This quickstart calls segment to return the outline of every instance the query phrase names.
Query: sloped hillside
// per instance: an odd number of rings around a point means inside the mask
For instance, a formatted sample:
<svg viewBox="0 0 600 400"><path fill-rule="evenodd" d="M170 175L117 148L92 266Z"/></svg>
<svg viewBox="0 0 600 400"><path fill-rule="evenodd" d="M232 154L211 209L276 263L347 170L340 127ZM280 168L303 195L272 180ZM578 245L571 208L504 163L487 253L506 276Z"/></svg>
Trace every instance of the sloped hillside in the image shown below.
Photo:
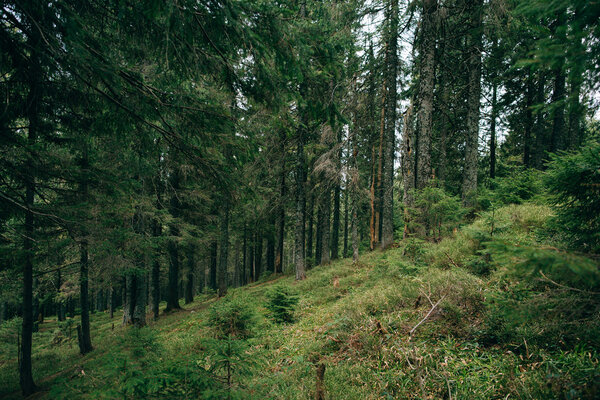
<svg viewBox="0 0 600 400"><path fill-rule="evenodd" d="M348 259L310 270L307 279L296 283L292 276L269 277L250 286L231 290L224 300L207 294L183 311L166 315L144 329L122 328L118 316L110 321L107 314L93 314L92 327L95 350L84 357L78 355L72 326L48 322L34 335L36 371L55 371L52 375L35 377L46 389L34 398L188 398L301 399L315 398L317 390L328 399L556 399L597 398L600 394L598 293L572 286L567 275L558 273L580 264L577 276L599 273L585 267L590 260L552 248L552 238L540 233L551 211L542 205L508 206L483 216L439 244L408 239L392 250L365 254L356 266ZM19 398L16 362L16 325L2 325L1 394L7 398ZM277 310L291 311L292 322L276 321ZM535 252L536 260L546 260L543 268L530 263L527 251Z"/></svg>

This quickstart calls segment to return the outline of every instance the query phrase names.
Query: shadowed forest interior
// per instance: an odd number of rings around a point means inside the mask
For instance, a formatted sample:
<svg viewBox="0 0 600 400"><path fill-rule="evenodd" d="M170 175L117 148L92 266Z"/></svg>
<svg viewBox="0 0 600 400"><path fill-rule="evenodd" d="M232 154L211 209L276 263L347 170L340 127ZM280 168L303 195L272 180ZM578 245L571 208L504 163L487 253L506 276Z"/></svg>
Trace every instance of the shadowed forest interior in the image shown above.
<svg viewBox="0 0 600 400"><path fill-rule="evenodd" d="M600 2L592 0L145 0L2 1L0 48L0 397L43 399L599 399L600 387Z"/></svg>

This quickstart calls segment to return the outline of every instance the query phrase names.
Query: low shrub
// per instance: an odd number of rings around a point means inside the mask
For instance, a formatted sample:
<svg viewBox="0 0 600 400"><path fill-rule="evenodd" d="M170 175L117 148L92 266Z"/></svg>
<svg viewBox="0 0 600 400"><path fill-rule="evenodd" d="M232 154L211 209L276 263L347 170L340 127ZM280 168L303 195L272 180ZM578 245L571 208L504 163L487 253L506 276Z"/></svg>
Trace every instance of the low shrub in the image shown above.
<svg viewBox="0 0 600 400"><path fill-rule="evenodd" d="M294 311L298 303L299 297L292 288L286 285L278 284L270 288L266 293L267 302L265 306L269 312L271 318L278 323L288 323L293 321Z"/></svg>

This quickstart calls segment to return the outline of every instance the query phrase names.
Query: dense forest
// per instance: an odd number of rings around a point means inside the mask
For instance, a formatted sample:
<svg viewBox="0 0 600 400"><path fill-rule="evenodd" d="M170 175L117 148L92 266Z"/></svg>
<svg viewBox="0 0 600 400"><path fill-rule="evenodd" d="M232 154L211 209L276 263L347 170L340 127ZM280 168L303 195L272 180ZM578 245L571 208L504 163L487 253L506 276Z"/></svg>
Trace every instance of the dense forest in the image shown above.
<svg viewBox="0 0 600 400"><path fill-rule="evenodd" d="M133 1L129 0L2 1L0 44L0 397L64 398L451 399L594 399L600 397L600 81L600 2L592 0L222 0Z"/></svg>

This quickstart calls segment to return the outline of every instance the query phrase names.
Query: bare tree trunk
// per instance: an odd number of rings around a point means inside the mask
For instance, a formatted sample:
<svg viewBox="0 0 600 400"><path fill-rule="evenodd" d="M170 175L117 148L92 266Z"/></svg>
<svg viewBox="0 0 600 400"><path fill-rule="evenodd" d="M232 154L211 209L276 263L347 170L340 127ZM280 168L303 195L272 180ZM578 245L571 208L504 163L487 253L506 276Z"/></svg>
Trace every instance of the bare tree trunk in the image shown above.
<svg viewBox="0 0 600 400"><path fill-rule="evenodd" d="M418 147L418 156L416 157L415 180L417 189L422 189L427 186L431 177L431 153L432 117L433 110L435 58L435 15L438 5L436 0L424 0L421 27L421 50L419 94L418 131L416 140Z"/></svg>
<svg viewBox="0 0 600 400"><path fill-rule="evenodd" d="M216 240L211 241L210 255L210 259L209 282L209 287L213 290L217 290L217 270L218 244Z"/></svg>
<svg viewBox="0 0 600 400"><path fill-rule="evenodd" d="M26 161L24 166L25 178L25 203L26 207L25 216L23 246L24 252L23 275L23 307L21 341L19 356L19 374L21 390L24 397L31 395L38 389L33 380L32 371L32 337L34 325L33 304L33 276L35 219L32 209L34 207L36 170L32 155ZM36 49L41 44L40 37L33 28L31 43L33 50L30 62L29 91L27 102L27 117L29 121L27 145L31 148L35 146L41 123L39 114L41 89L37 79L41 79L42 72Z"/></svg>
<svg viewBox="0 0 600 400"><path fill-rule="evenodd" d="M331 191L329 187L325 187L320 204L320 206L322 209L322 213L323 217L321 222L322 224L321 230L322 232L322 243L320 264L329 264L330 260L330 225L331 203Z"/></svg>
<svg viewBox="0 0 600 400"><path fill-rule="evenodd" d="M474 205L474 196L477 189L478 155L478 144L481 86L481 59L482 37L482 14L483 0L474 0L471 4L473 21L470 37L469 60L468 100L466 121L467 129L467 134L465 152L465 162L462 187L462 196L463 202L466 206L470 206Z"/></svg>
<svg viewBox="0 0 600 400"><path fill-rule="evenodd" d="M191 304L194 300L194 282L195 260L195 247L193 243L189 243L187 247L187 261L186 278L185 283L184 298L185 304Z"/></svg>
<svg viewBox="0 0 600 400"><path fill-rule="evenodd" d="M225 200L223 206L221 218L220 235L221 233L220 242L220 250L218 272L218 296L221 297L225 295L227 291L227 282L228 278L227 274L228 258L229 236L229 204L228 200Z"/></svg>
<svg viewBox="0 0 600 400"><path fill-rule="evenodd" d="M401 149L401 171L403 183L403 193L402 200L404 208L404 230L403 237L405 238L411 233L410 224L410 210L413 206L413 191L415 188L415 178L414 173L415 163L413 151L414 135L413 122L413 115L414 95L413 97L404 117L402 144Z"/></svg>
<svg viewBox="0 0 600 400"><path fill-rule="evenodd" d="M523 164L528 168L531 163L531 131L533 124L532 110L534 93L533 78L531 68L528 68L528 75L526 79L526 91L525 98L526 96L525 111L525 120L523 144ZM496 83L493 84L492 101L492 116L493 116L491 129L495 137L496 120L495 122L496 114ZM495 152L494 154L494 162L495 160Z"/></svg>
<svg viewBox="0 0 600 400"><path fill-rule="evenodd" d="M80 292L81 314L81 332L80 353L85 354L89 352L93 349L91 341L90 331L89 310L88 283L88 241L87 237L88 233L85 227L81 233L82 238L80 241ZM88 144L84 141L81 162L81 168L84 172L84 176L80 184L80 194L84 202L88 200L88 183L86 174L89 167L88 156Z"/></svg>
<svg viewBox="0 0 600 400"><path fill-rule="evenodd" d="M151 276L152 304L152 309L154 320L157 320L159 316L160 290L160 253L157 249L153 255ZM153 224L153 236L156 238L161 236L162 232L162 228L160 222L156 219L154 219Z"/></svg>
<svg viewBox="0 0 600 400"><path fill-rule="evenodd" d="M295 262L296 280L302 280L306 278L305 269L304 245L305 227L305 205L304 160L304 126L299 126L297 132L296 170L296 209L295 242ZM302 125L306 121L302 121Z"/></svg>
<svg viewBox="0 0 600 400"><path fill-rule="evenodd" d="M349 221L349 197L350 193L349 186L350 181L346 175L345 189L344 192L344 226L343 249L343 256L344 258L348 257Z"/></svg>
<svg viewBox="0 0 600 400"><path fill-rule="evenodd" d="M307 223L306 242L306 246L307 268L310 268L315 265L317 258L314 254L313 248L314 214L314 207L315 199L314 190L309 190L309 200L308 204L307 217L308 221ZM319 247L320 239L318 239L317 244L317 250ZM321 254L318 249L316 253Z"/></svg>
<svg viewBox="0 0 600 400"><path fill-rule="evenodd" d="M278 234L277 249L275 259L275 273L283 273L283 256L284 248L285 226L285 179L286 175L285 164L285 143L284 139L285 135L282 135L281 142L282 160L280 184L279 212L278 221Z"/></svg>
<svg viewBox="0 0 600 400"><path fill-rule="evenodd" d="M396 82L398 62L397 47L398 25L398 0L392 0L390 7L388 41L387 64L387 92L386 99L385 144L383 180L382 223L381 248L386 249L394 243L393 199L394 168L397 94Z"/></svg>

